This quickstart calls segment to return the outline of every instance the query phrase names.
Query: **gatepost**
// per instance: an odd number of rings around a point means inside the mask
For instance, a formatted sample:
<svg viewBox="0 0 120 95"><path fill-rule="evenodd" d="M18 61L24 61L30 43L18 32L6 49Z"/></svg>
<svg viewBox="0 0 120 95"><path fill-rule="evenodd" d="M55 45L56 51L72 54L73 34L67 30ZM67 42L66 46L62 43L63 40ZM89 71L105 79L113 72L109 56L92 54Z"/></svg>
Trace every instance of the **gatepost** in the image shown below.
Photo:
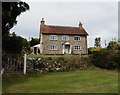
<svg viewBox="0 0 120 95"><path fill-rule="evenodd" d="M28 55L24 54L24 67L23 74L26 74L26 64L27 56Z"/></svg>

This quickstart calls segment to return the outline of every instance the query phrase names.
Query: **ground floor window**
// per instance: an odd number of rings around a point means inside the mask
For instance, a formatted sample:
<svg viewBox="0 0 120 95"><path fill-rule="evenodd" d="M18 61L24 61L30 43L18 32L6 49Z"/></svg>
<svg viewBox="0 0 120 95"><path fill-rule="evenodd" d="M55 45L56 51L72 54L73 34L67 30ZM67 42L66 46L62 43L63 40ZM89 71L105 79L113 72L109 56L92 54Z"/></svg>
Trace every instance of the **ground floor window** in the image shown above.
<svg viewBox="0 0 120 95"><path fill-rule="evenodd" d="M58 46L56 45L51 45L50 48L50 50L57 50L58 48Z"/></svg>
<svg viewBox="0 0 120 95"><path fill-rule="evenodd" d="M76 45L75 47L74 45L74 50L81 50L81 46L80 45Z"/></svg>

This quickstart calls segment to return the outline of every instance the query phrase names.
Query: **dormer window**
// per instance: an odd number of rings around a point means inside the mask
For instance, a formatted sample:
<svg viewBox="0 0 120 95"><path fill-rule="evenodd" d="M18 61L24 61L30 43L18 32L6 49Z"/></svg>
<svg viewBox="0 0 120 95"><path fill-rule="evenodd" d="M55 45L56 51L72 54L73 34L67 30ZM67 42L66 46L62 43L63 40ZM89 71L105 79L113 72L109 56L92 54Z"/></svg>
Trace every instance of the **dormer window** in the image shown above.
<svg viewBox="0 0 120 95"><path fill-rule="evenodd" d="M69 36L67 35L63 35L62 38L62 40L68 41L69 40Z"/></svg>
<svg viewBox="0 0 120 95"><path fill-rule="evenodd" d="M59 38L55 35L50 35L50 40L57 40Z"/></svg>
<svg viewBox="0 0 120 95"><path fill-rule="evenodd" d="M74 40L79 41L81 40L80 36L74 36Z"/></svg>

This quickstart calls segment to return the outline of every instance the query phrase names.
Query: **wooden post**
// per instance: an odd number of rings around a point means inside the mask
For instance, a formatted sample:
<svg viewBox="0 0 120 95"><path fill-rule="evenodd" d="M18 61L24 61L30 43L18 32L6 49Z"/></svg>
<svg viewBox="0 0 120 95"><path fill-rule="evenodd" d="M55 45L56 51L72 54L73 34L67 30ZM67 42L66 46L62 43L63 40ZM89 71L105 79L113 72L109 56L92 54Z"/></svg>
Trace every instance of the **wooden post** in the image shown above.
<svg viewBox="0 0 120 95"><path fill-rule="evenodd" d="M27 58L25 57L27 57L25 53L24 56L24 69L23 74L26 74L26 62Z"/></svg>

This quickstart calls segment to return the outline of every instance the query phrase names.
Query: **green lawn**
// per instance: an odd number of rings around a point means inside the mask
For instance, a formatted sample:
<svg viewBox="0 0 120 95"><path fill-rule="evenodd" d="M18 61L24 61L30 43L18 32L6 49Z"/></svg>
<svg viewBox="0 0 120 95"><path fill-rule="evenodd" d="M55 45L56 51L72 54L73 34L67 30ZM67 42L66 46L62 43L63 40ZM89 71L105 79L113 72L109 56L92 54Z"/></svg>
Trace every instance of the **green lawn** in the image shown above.
<svg viewBox="0 0 120 95"><path fill-rule="evenodd" d="M89 68L85 70L70 71L68 72L54 72L43 74L35 74L20 76L8 77L10 78L3 77L3 93L118 93L118 72L116 71L112 71L104 70L96 68L92 69Z"/></svg>

